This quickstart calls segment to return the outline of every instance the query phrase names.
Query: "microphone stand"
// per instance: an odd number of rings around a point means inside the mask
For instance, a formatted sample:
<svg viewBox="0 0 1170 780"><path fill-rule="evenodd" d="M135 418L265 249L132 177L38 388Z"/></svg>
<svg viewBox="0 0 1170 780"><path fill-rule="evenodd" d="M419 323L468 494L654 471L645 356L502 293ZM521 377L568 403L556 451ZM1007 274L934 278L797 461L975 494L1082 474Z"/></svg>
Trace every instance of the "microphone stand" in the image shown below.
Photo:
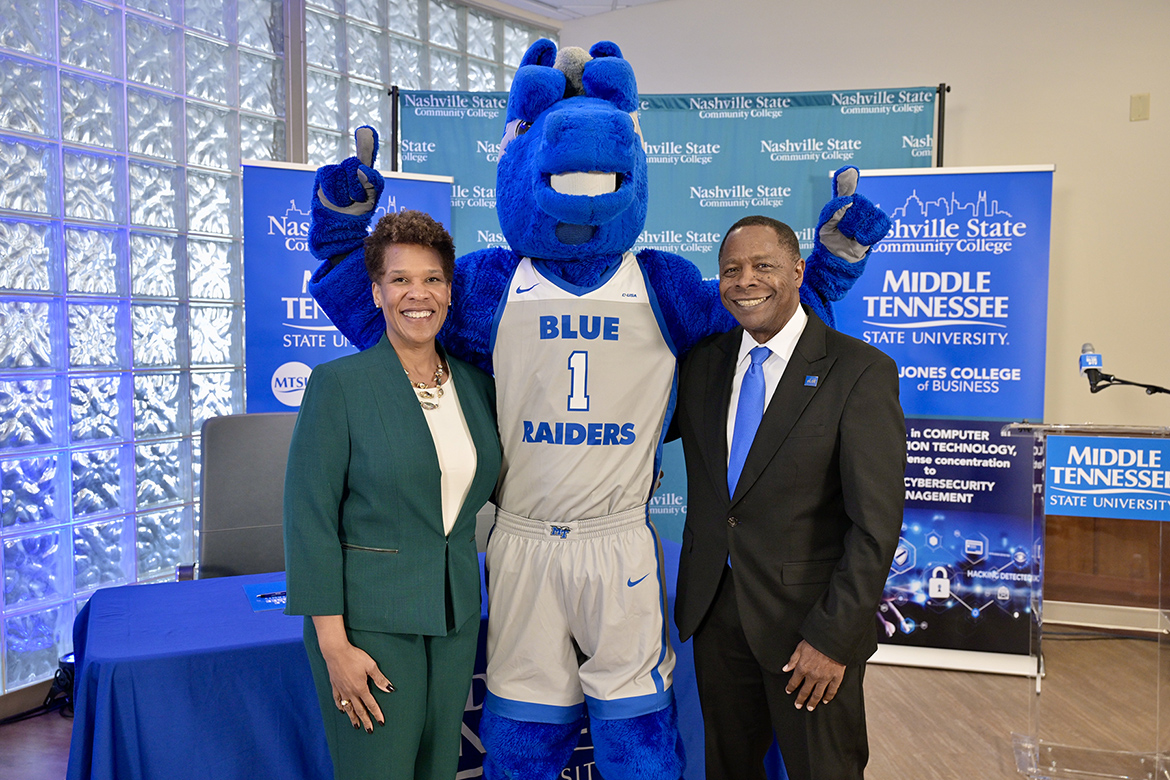
<svg viewBox="0 0 1170 780"><path fill-rule="evenodd" d="M1123 385L1140 387L1144 388L1147 395L1162 393L1170 394L1170 389L1156 385L1134 382L1118 378L1110 374L1101 372L1097 381L1092 383L1090 388L1092 393L1096 393L1108 387L1116 385Z"/></svg>

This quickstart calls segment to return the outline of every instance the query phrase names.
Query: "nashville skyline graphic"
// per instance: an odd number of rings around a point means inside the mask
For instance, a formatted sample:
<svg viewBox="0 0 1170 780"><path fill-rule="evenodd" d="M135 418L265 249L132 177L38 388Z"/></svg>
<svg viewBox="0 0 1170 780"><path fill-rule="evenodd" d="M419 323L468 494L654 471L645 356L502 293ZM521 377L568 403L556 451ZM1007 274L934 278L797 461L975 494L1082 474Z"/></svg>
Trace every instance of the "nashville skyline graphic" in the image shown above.
<svg viewBox="0 0 1170 780"><path fill-rule="evenodd" d="M892 210L889 214L893 220L910 218L909 210L912 204L917 204L918 213L926 220L941 217L953 217L964 212L971 218L1012 217L1012 213L999 208L998 199L989 199L987 191L981 190L974 201L963 202L958 199L953 191L949 196L943 196L929 200L922 200L915 189L907 198L903 205Z"/></svg>

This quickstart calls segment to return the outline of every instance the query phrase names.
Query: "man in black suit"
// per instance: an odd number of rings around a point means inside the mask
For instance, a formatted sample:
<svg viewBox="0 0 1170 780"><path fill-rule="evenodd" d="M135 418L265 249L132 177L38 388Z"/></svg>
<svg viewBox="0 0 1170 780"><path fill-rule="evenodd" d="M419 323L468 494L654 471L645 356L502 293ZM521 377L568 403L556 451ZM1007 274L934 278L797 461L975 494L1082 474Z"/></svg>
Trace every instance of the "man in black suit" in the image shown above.
<svg viewBox="0 0 1170 780"><path fill-rule="evenodd" d="M831 329L798 302L804 269L796 236L787 225L766 217L747 217L727 233L719 255L721 301L742 326L696 345L682 367L678 420L688 475L688 510L679 569L675 617L682 640L693 635L696 673L705 726L707 780L763 780L763 759L775 734L792 780L843 780L862 777L868 754L862 686L866 659L876 650L876 611L900 532L904 499L905 433L895 361L873 347Z"/></svg>

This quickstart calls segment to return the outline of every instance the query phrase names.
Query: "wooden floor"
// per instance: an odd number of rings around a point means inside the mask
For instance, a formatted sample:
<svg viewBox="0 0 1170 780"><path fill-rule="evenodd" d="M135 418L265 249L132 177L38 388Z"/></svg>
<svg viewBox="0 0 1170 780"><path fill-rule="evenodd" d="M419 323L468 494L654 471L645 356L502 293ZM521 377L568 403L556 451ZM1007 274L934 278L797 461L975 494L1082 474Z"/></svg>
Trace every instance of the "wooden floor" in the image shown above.
<svg viewBox="0 0 1170 780"><path fill-rule="evenodd" d="M1034 683L1026 678L990 674L872 665L867 668L865 686L867 720L871 757L866 773L868 780L920 780L974 778L981 780L1004 780L1023 777L1017 773L1011 733L1026 733L1029 726L1029 705Z"/></svg>
<svg viewBox="0 0 1170 780"><path fill-rule="evenodd" d="M72 720L62 717L59 712L52 712L23 721L0 727L0 777L4 780L61 780L65 777L72 724Z"/></svg>
<svg viewBox="0 0 1170 780"><path fill-rule="evenodd" d="M1030 709L1035 703L1034 682L1023 678L989 674L871 665L866 673L866 698L871 759L866 775L869 780L951 780L968 777L993 780L1018 779L1011 733L1026 733L1030 727ZM1043 739L1115 750L1154 750L1156 724L1154 690L1158 664L1156 643L1113 638L1093 641L1045 641L1046 676L1041 701L1041 735ZM0 778L7 780L61 780L65 773L71 722L52 712L21 723L0 727Z"/></svg>

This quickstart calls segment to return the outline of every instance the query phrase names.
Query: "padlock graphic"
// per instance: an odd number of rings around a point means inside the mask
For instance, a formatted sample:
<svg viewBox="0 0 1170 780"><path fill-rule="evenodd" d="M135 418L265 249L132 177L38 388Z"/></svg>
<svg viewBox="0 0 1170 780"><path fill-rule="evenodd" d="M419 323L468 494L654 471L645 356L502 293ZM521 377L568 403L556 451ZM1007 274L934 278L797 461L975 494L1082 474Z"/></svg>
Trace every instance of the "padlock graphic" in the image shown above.
<svg viewBox="0 0 1170 780"><path fill-rule="evenodd" d="M949 598L951 594L950 587L950 581L945 567L939 566L933 569L928 582L928 591L930 598L937 599L945 599Z"/></svg>

